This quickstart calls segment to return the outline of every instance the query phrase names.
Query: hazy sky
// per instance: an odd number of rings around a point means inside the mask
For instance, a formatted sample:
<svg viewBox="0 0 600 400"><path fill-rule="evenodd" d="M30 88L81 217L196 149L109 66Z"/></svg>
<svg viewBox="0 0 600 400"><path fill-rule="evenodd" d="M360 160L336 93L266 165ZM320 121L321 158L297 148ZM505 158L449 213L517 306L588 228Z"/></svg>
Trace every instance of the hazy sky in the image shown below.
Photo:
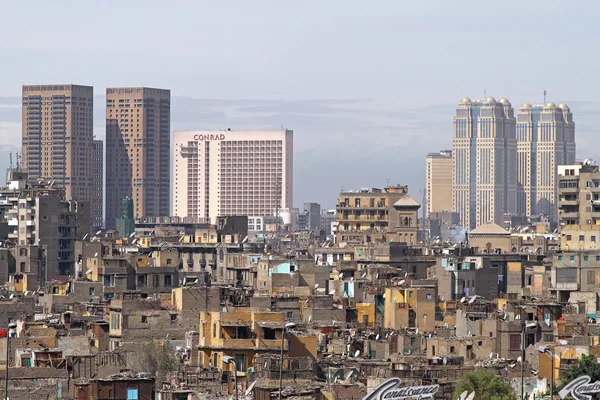
<svg viewBox="0 0 600 400"><path fill-rule="evenodd" d="M310 200L333 206L341 186L347 189L396 183L407 184L413 196L421 201L425 153L451 147L453 109L462 96L482 97L485 90L495 98L506 97L515 104L543 102L542 90L547 89L549 101L569 103L577 124L578 158L600 158L594 136L598 131L598 103L600 59L600 3L593 1L373 1L175 1L51 1L4 1L0 15L0 143L5 151L20 144L20 89L22 84L49 83L72 83L94 85L96 96L96 135L104 137L102 97L106 86L151 86L172 89L172 129L279 129L282 125L295 131L295 206Z"/></svg>

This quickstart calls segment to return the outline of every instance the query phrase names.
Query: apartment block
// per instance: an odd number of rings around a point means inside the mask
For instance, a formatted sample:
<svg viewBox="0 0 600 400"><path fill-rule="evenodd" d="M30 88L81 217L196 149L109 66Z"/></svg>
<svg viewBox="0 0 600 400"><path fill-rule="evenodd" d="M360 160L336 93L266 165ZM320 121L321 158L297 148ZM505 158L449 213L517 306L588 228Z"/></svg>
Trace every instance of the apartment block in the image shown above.
<svg viewBox="0 0 600 400"><path fill-rule="evenodd" d="M102 226L102 159L95 156L99 145L101 150L101 141L94 141L93 128L93 88L89 86L63 84L59 85L23 85L22 90L22 169L29 174L29 179L46 179L58 187L64 187L66 198L89 203L94 228Z"/></svg>
<svg viewBox="0 0 600 400"><path fill-rule="evenodd" d="M1 229L7 230L7 243L16 246L23 246L19 251L20 256L28 257L27 253L32 250L33 245L43 248L43 257L33 257L39 260L38 265L27 267L27 261L19 259L15 269L15 273L34 273L40 283L61 276L74 275L74 263L75 241L90 231L90 212L88 203L65 200L65 189L53 186L51 182L38 180L28 180L27 173L13 172L9 176L9 187L0 191L0 214L2 218Z"/></svg>
<svg viewBox="0 0 600 400"><path fill-rule="evenodd" d="M452 154L451 150L444 150L437 153L429 153L426 158L426 196L425 215L428 218L432 212L452 211Z"/></svg>
<svg viewBox="0 0 600 400"><path fill-rule="evenodd" d="M134 201L136 218L162 216L169 216L170 170L170 90L139 87L135 88L107 88L106 95L106 226L114 230L122 199L129 198Z"/></svg>
<svg viewBox="0 0 600 400"><path fill-rule="evenodd" d="M349 191L340 193L339 201L336 207L338 227L336 234L336 241L358 244L380 241L399 241L414 245L417 241L418 220L417 215L420 205L408 193L408 186L388 186L383 189L375 188L366 188L356 191Z"/></svg>
<svg viewBox="0 0 600 400"><path fill-rule="evenodd" d="M276 209L292 209L293 183L293 130L271 131L228 131L206 132L190 131L174 133L173 206L173 215L181 217L196 217L208 219L214 223L217 216L242 215L255 217L275 215Z"/></svg>

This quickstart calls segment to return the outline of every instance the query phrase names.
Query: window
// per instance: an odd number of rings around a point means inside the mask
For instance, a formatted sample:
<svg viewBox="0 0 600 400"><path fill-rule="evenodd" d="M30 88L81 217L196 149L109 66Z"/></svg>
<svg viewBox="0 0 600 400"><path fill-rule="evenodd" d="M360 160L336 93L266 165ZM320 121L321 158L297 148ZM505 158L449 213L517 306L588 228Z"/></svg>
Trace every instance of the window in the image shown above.
<svg viewBox="0 0 600 400"><path fill-rule="evenodd" d="M166 287L170 287L172 284L172 276L170 275L165 275L164 278L164 286Z"/></svg>
<svg viewBox="0 0 600 400"><path fill-rule="evenodd" d="M147 323L147 316L143 316L145 315L141 316L141 323Z"/></svg>
<svg viewBox="0 0 600 400"><path fill-rule="evenodd" d="M166 263L167 265L171 265L172 263L172 259L168 258L166 261Z"/></svg>
<svg viewBox="0 0 600 400"><path fill-rule="evenodd" d="M20 251L20 256L27 256L27 249L25 248L21 248Z"/></svg>
<svg viewBox="0 0 600 400"><path fill-rule="evenodd" d="M574 261L574 257L575 259L574 255L571 255L569 258L570 261Z"/></svg>
<svg viewBox="0 0 600 400"><path fill-rule="evenodd" d="M426 297L427 300L431 300L432 299L432 295L431 294L427 294Z"/></svg>
<svg viewBox="0 0 600 400"><path fill-rule="evenodd" d="M585 240L585 239L584 235L579 235L579 241L582 242Z"/></svg>
<svg viewBox="0 0 600 400"><path fill-rule="evenodd" d="M138 400L138 388L127 388L127 400Z"/></svg>
<svg viewBox="0 0 600 400"><path fill-rule="evenodd" d="M111 318L111 329L120 329L120 313L112 313Z"/></svg>
<svg viewBox="0 0 600 400"><path fill-rule="evenodd" d="M587 271L587 283L590 284L595 284L595 272L593 271Z"/></svg>
<svg viewBox="0 0 600 400"><path fill-rule="evenodd" d="M455 348L454 346L450 346L450 353L453 354L455 353Z"/></svg>
<svg viewBox="0 0 600 400"><path fill-rule="evenodd" d="M584 261L588 261L588 255L585 255L584 257Z"/></svg>
<svg viewBox="0 0 600 400"><path fill-rule="evenodd" d="M177 314L171 314L170 317L171 321L173 322L177 321Z"/></svg>
<svg viewBox="0 0 600 400"><path fill-rule="evenodd" d="M216 323L213 323L213 338L216 338L216 334L217 328Z"/></svg>
<svg viewBox="0 0 600 400"><path fill-rule="evenodd" d="M558 261L562 261L563 258L562 255L559 255L558 257Z"/></svg>
<svg viewBox="0 0 600 400"><path fill-rule="evenodd" d="M242 354L236 354L235 357L235 362L236 370L239 372L245 372L246 368L246 356Z"/></svg>
<svg viewBox="0 0 600 400"><path fill-rule="evenodd" d="M595 243L596 241L596 237L597 236L593 235L591 237L591 242Z"/></svg>
<svg viewBox="0 0 600 400"><path fill-rule="evenodd" d="M413 293L411 290L409 293L409 298L413 298Z"/></svg>
<svg viewBox="0 0 600 400"><path fill-rule="evenodd" d="M153 287L159 287L160 283L159 285L159 275L154 275L152 276L153 278Z"/></svg>
<svg viewBox="0 0 600 400"><path fill-rule="evenodd" d="M478 341L477 344L478 346L482 346L483 345L483 341Z"/></svg>
<svg viewBox="0 0 600 400"><path fill-rule="evenodd" d="M521 334L511 334L510 337L510 350L512 351L517 350L521 350Z"/></svg>
<svg viewBox="0 0 600 400"><path fill-rule="evenodd" d="M90 289L89 287L89 296L94 296L95 294L95 288L91 287Z"/></svg>

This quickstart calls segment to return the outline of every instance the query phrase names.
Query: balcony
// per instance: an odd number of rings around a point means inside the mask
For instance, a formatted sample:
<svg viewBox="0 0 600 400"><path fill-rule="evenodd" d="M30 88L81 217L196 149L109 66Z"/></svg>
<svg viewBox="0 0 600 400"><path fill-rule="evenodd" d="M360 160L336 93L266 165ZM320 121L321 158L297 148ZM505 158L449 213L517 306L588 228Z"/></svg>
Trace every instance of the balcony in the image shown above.
<svg viewBox="0 0 600 400"><path fill-rule="evenodd" d="M579 284L577 283L556 283L555 288L555 290L564 290L575 291L579 290Z"/></svg>
<svg viewBox="0 0 600 400"><path fill-rule="evenodd" d="M579 204L579 200L575 199L576 200L565 200L561 199L560 201L559 199L559 205L562 206L578 206Z"/></svg>
<svg viewBox="0 0 600 400"><path fill-rule="evenodd" d="M560 213L559 214L559 218L562 219L575 219L579 218L579 212L562 212Z"/></svg>
<svg viewBox="0 0 600 400"><path fill-rule="evenodd" d="M243 348L252 349L255 347L255 340L253 339L222 339L222 347L224 348L235 349L239 349Z"/></svg>
<svg viewBox="0 0 600 400"><path fill-rule="evenodd" d="M563 188L559 188L559 193L577 193L579 192L579 188L575 187L565 187Z"/></svg>

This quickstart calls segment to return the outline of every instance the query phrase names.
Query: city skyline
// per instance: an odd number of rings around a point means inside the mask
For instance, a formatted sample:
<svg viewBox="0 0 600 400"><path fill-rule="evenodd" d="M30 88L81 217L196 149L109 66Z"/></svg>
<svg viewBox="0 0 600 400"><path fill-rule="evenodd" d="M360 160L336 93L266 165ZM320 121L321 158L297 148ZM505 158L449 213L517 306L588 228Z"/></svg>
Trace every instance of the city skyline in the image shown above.
<svg viewBox="0 0 600 400"><path fill-rule="evenodd" d="M451 148L452 117L457 107L455 102L407 111L405 119L416 125L439 144L432 148L431 143L424 141L416 141L417 136L411 136L408 142L376 150L377 158L357 151L350 145L336 162L345 168L351 168L357 162L350 158L350 154L370 166L369 170L359 169L352 174L345 174L341 171L332 170L335 165L328 154L329 138L323 137L327 142L321 148L311 149L307 147L307 136L311 136L309 116L302 118L302 113L294 114L295 125L284 125L295 131L294 148L294 205L300 205L306 202L316 202L329 209L333 209L341 187L356 189L366 186L385 186L388 181L408 185L411 195L421 203L422 197L418 190L425 188L425 156L437 148ZM182 97L172 93L171 133L178 130L199 129L204 126L216 129L279 129L281 125L252 111L253 108L289 108L297 103L299 109L310 108L322 115L323 120L340 122L337 132L343 129L353 129L338 118L351 105L322 100L310 100L295 102L280 100L250 100L199 99ZM5 132L0 139L0 169L5 170L9 165L8 153L20 151L21 133L21 97L0 97L0 132ZM600 158L591 146L596 128L594 104L590 102L558 100L549 95L548 101L552 100L555 104L567 103L577 120L577 160ZM105 140L105 96L96 95L94 99L94 134L97 139ZM544 102L541 94L538 102L528 99L513 99L507 96L517 106L529 101L535 104ZM377 121L373 119L372 126L379 132L376 137L382 135ZM395 139L384 134L384 141L391 141ZM105 88L95 88L95 93L103 93ZM380 176L373 176L373 172L382 171ZM369 150L370 144L366 142L365 147ZM204 108L212 111L201 112ZM394 175L391 170L399 171Z"/></svg>

